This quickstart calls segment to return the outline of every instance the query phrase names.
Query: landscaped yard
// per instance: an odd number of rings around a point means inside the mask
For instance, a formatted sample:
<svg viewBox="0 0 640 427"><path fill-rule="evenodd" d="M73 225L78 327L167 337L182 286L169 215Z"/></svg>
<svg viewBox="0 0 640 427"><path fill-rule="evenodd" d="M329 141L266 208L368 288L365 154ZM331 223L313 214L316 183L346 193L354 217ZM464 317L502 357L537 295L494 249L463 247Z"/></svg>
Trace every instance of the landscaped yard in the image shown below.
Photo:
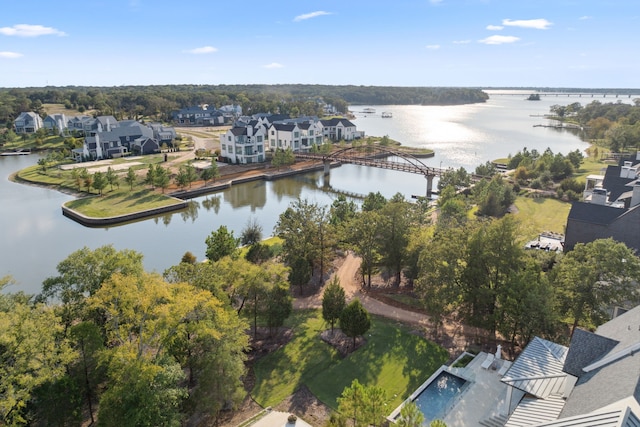
<svg viewBox="0 0 640 427"><path fill-rule="evenodd" d="M387 319L372 317L372 327L366 335L366 344L343 359L334 348L321 340L320 333L329 326L323 321L319 310L295 311L287 322L295 334L292 340L284 347L260 359L255 366L256 384L251 393L253 398L263 406L273 406L294 392L297 387L304 384L323 402L333 408L337 408L337 399L345 388L356 378L363 384L380 386L386 391L389 413L405 399L440 366L447 361L448 355L446 350L414 334L407 328Z"/></svg>
<svg viewBox="0 0 640 427"><path fill-rule="evenodd" d="M528 197L516 197L515 205L518 210L516 216L521 223L523 236L526 239L530 240L538 236L539 232L548 231L564 234L568 215L571 205L570 203L560 201L556 199L543 197L536 198Z"/></svg>
<svg viewBox="0 0 640 427"><path fill-rule="evenodd" d="M117 190L107 195L90 197L74 200L66 203L65 206L78 212L86 216L94 218L104 218L123 215L177 204L183 201L158 193L148 189L130 191L126 190Z"/></svg>

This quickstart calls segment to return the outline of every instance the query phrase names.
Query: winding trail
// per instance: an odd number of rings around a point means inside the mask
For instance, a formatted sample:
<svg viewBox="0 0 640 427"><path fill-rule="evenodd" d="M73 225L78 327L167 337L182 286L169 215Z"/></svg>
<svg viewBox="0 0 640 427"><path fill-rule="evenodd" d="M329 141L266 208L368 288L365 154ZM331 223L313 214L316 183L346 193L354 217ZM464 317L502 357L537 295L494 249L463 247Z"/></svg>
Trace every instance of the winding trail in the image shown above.
<svg viewBox="0 0 640 427"><path fill-rule="evenodd" d="M360 258L349 252L342 264L334 274L340 281L341 285L345 291L347 302L351 301L355 298L359 299L363 306L369 313L386 317L398 321L426 327L429 325L429 320L426 315L392 306L376 299L368 295L361 290L359 278L357 276L361 262ZM294 309L321 308L323 294L326 284L320 291L311 296L300 298L296 298L293 303Z"/></svg>

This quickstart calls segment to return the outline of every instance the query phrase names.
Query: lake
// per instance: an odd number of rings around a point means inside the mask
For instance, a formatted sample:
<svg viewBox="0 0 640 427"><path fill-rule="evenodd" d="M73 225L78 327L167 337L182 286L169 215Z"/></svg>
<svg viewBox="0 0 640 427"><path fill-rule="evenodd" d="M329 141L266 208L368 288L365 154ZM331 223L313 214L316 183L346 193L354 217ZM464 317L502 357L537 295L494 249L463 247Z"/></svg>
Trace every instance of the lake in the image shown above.
<svg viewBox="0 0 640 427"><path fill-rule="evenodd" d="M199 259L204 259L206 236L224 224L238 236L249 220L255 218L262 227L264 236L271 235L280 213L298 197L329 206L338 195L324 187L322 172L317 172L270 182L259 181L235 186L222 192L194 199L191 210L110 228L86 228L62 216L60 206L72 197L53 190L13 183L7 179L11 173L36 163L37 156L0 157L0 214L3 221L0 242L0 276L12 275L18 284L8 288L9 293L20 290L30 293L38 293L45 278L56 274L55 266L72 252L85 246L93 248L112 243L116 249L132 249L144 253L144 266L149 271L161 272L178 263L185 252L190 251ZM368 135L379 136L387 135L405 145L435 149L435 157L423 161L429 165L439 167L464 167L471 171L480 163L513 154L524 147L541 151L549 147L555 152L565 153L588 146L577 137L567 132L532 126L546 121L540 117L531 117L548 113L550 105L575 103L577 98L525 101L523 96L494 96L485 104L458 106L369 106L376 109L376 114L360 114L364 106L352 106L357 118L353 122ZM381 169L345 165L331 170L329 188L362 194L378 190L387 198L398 192L409 198L413 195L425 195L426 181L423 176ZM381 118L382 111L393 112L393 118Z"/></svg>

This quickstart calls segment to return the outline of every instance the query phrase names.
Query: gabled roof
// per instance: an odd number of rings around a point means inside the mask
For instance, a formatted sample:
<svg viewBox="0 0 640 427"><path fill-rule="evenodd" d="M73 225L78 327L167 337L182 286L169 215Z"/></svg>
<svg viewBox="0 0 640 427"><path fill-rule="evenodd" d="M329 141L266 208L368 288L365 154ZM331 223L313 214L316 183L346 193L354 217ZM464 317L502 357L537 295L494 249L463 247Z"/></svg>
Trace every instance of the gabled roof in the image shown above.
<svg viewBox="0 0 640 427"><path fill-rule="evenodd" d="M557 419L565 403L564 399L559 395L550 396L546 399L540 399L533 397L524 397L509 418L504 427L518 427L535 425L541 423L552 421Z"/></svg>
<svg viewBox="0 0 640 427"><path fill-rule="evenodd" d="M602 355L598 360L594 360L588 368L588 372L583 372L573 389L562 412L560 417L569 417L591 412L629 397L633 398L636 402L640 402L640 353L636 351L624 351L635 348L640 341L640 305L602 325L596 330L596 334L618 342L610 351Z"/></svg>
<svg viewBox="0 0 640 427"><path fill-rule="evenodd" d="M334 118L336 117L326 120L320 120L324 127L328 126L332 126L330 127L336 126L339 124L341 124L346 127L355 127L355 125L347 119L345 118Z"/></svg>
<svg viewBox="0 0 640 427"><path fill-rule="evenodd" d="M578 221L602 225L608 225L614 222L619 217L623 215L628 209L618 208L608 206L582 202L574 202L571 208L568 216L568 220Z"/></svg>
<svg viewBox="0 0 640 427"><path fill-rule="evenodd" d="M511 366L502 379L503 382L539 398L546 398L551 395L562 394L564 390L566 378L563 368L568 348L540 338L536 336L527 346Z"/></svg>
<svg viewBox="0 0 640 427"><path fill-rule="evenodd" d="M576 377L580 377L584 372L581 370L586 366L601 358L612 350L619 342L587 331L576 329L573 334L564 367L564 371Z"/></svg>
<svg viewBox="0 0 640 427"><path fill-rule="evenodd" d="M296 126L295 124L275 123L274 122L271 126L275 128L276 130L281 131L293 131Z"/></svg>
<svg viewBox="0 0 640 427"><path fill-rule="evenodd" d="M624 178L620 177L622 167L620 166L609 165L606 170L604 179L602 185L609 193L609 200L613 202L619 199L622 194L630 190L636 178Z"/></svg>
<svg viewBox="0 0 640 427"><path fill-rule="evenodd" d="M615 402L612 404L589 413L559 419L549 422L537 425L537 427L636 427L640 426L640 405L632 397Z"/></svg>

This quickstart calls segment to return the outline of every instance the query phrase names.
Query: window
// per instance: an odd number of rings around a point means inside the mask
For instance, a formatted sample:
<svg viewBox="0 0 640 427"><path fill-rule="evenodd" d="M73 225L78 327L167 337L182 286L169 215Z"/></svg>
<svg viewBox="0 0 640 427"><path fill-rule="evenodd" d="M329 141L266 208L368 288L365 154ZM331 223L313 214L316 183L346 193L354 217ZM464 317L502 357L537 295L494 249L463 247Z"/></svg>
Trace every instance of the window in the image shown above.
<svg viewBox="0 0 640 427"><path fill-rule="evenodd" d="M295 131L297 132L294 132L294 138L299 138L299 132Z"/></svg>
<svg viewBox="0 0 640 427"><path fill-rule="evenodd" d="M228 139L229 142L232 141L232 138L229 134Z"/></svg>
<svg viewBox="0 0 640 427"><path fill-rule="evenodd" d="M231 155L233 152L233 146L231 145L230 146L229 144L228 151Z"/></svg>
<svg viewBox="0 0 640 427"><path fill-rule="evenodd" d="M312 136L314 135L314 131L312 130L313 129L309 130L309 135Z"/></svg>
<svg viewBox="0 0 640 427"><path fill-rule="evenodd" d="M221 147L222 151L226 151L226 144L222 144Z"/></svg>
<svg viewBox="0 0 640 427"><path fill-rule="evenodd" d="M263 142L263 137L260 135L256 137L256 141L259 143Z"/></svg>

